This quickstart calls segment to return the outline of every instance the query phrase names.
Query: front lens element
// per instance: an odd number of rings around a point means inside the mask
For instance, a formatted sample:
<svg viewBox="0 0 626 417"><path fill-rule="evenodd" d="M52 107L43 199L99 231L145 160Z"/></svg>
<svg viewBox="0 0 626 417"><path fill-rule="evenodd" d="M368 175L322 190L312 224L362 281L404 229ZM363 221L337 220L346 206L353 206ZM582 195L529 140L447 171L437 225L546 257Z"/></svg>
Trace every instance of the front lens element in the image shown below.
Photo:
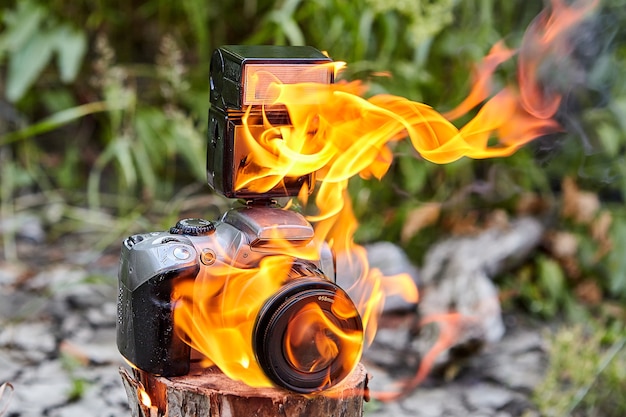
<svg viewBox="0 0 626 417"><path fill-rule="evenodd" d="M265 303L258 316L253 335L253 346L260 366L271 380L277 385L296 392L309 393L323 390L335 385L348 376L360 358L363 340L363 332L361 320L356 308L346 293L339 287L323 278L307 277L294 280L287 284Z"/></svg>

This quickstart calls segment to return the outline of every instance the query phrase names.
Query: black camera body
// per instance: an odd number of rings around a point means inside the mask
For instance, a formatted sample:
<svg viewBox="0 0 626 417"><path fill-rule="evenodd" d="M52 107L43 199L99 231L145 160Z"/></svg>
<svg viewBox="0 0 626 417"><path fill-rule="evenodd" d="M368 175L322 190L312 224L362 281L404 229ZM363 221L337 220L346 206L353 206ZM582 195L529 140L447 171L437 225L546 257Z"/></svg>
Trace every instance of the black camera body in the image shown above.
<svg viewBox="0 0 626 417"><path fill-rule="evenodd" d="M243 115L255 117L270 113L272 118L288 125L289 117L284 108L265 109L273 99L267 91L267 77L284 82L307 81L329 83L333 81L332 70L318 65L332 61L311 47L229 46L215 50L211 65L211 108L209 114L207 173L209 185L227 197L247 199L247 205L229 210L217 220L183 219L168 231L142 233L126 238L122 244L119 278L117 341L119 351L134 366L150 373L166 376L186 375L190 370L191 347L177 329L174 312L180 301L176 288L182 283L197 283L197 276L210 277L216 268L225 266L240 269L257 268L265 257L279 255L292 258L288 277L277 292L264 300L255 320L251 343L258 364L273 384L296 392L309 393L332 386L349 374L360 357L363 328L358 311L346 293L335 284L334 256L328 245L316 241L313 227L301 214L278 207L271 198L297 196L303 186L313 189L314 173L296 178L286 178L275 187L260 193L253 187L239 189L234 185L249 152L240 130ZM302 323L313 304L332 326L314 326L298 336L306 342L299 346L289 346L290 321ZM330 359L318 360L319 352L314 348L320 337L339 347ZM335 335L337 328L352 335L348 342ZM313 251L317 256L298 257L298 248L309 254ZM285 254L285 244L292 250Z"/></svg>

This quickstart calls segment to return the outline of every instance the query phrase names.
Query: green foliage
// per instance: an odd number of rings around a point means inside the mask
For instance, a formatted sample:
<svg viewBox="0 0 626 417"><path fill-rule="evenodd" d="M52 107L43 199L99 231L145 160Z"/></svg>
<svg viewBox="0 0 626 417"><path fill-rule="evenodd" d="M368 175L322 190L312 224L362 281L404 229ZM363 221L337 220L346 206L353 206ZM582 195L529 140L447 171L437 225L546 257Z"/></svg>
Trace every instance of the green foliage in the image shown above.
<svg viewBox="0 0 626 417"><path fill-rule="evenodd" d="M19 1L15 10L6 11L3 15L5 28L0 39L0 57L7 55L8 63L5 95L9 100L16 101L23 97L56 54L60 80L65 83L69 83L76 78L86 51L86 34L67 22L61 22L54 16L50 16L49 10L31 0Z"/></svg>
<svg viewBox="0 0 626 417"><path fill-rule="evenodd" d="M499 39L517 48L523 31L546 3L542 1L448 0L225 0L208 4L200 0L166 1L19 0L0 11L0 220L14 220L22 211L41 210L52 239L79 230L96 237L95 250L104 249L129 233L171 226L182 210L218 215L228 203L210 195L205 184L205 132L208 104L208 69L211 51L222 44L310 44L349 64L343 77L364 80L370 85L369 94L389 93L420 101L446 112L460 102L471 88L473 67ZM465 159L442 166L422 160L408 142L393 144L394 164L380 181L354 178L348 186L360 226L356 237L359 242L382 240L399 241L417 264L429 246L443 234L476 232L497 213L544 215L552 233L566 234L577 243L574 251L566 256L546 243L538 255L503 280L503 293L512 294L511 303L541 318L588 319L608 299L623 303L626 299L626 163L626 86L620 78L626 62L626 12L621 0L603 0L598 27L590 25L578 31L581 61L573 75L559 70L557 84L574 85L558 117L569 132L536 141L510 157L481 161ZM537 390L537 404L545 415L624 415L625 374L623 317L611 312L614 321L604 330L568 328L556 334L552 342L551 363L544 386ZM600 206L585 223L563 215L566 176L598 199ZM2 230L2 255L10 260L18 257L15 233L11 228ZM86 388L73 363L66 364L73 382L70 397L80 399ZM514 61L499 68L493 83L498 86L515 79ZM420 228L410 229L405 225L433 206ZM519 206L530 195L543 210L523 211ZM580 290L591 289L592 297Z"/></svg>
<svg viewBox="0 0 626 417"><path fill-rule="evenodd" d="M107 228L111 233L145 221L150 210L159 210L157 218L174 218L183 201L167 201L190 197L187 186L206 194L204 165L208 88L207 75L210 52L220 44L310 44L349 64L344 77L367 80L371 94L390 93L421 101L445 112L465 98L472 84L471 68L501 38L511 47L518 46L522 33L545 4L541 1L448 0L392 1L370 0L271 0L214 2L210 7L198 0L129 2L49 1L25 0L3 9L0 37L0 74L7 106L0 107L1 216L9 218L27 207L17 197L30 194L42 195L63 207L53 225L60 230L77 226L76 209L87 207L86 219L101 213L115 216ZM359 241L400 240L410 255L418 262L428 246L442 234L480 228L494 211L518 215L518 204L530 193L553 213L559 211L562 178L571 176L581 188L596 192L613 221L603 244L591 235L591 227L558 217L553 229L573 234L579 243L576 254L579 277L549 250L511 276L511 282L521 282L518 302L545 318L573 308L575 296L571 292L581 281L594 281L604 296L623 299L626 288L626 267L620 253L626 250L626 223L622 206L626 189L626 166L623 155L626 144L626 87L615 79L626 60L622 29L626 16L619 0L605 0L601 7L602 31L592 25L580 31L583 61L578 78L562 77L574 85L582 78L588 88L573 89L560 117L571 133L545 138L507 158L482 161L462 160L441 167L421 159L407 142L392 145L395 161L382 181L352 180L350 190L361 226L356 234ZM441 209L437 218L418 230L406 230L407 219L429 203ZM515 79L514 62L501 67L494 78L496 86ZM4 254L14 252L11 233L3 235Z"/></svg>
<svg viewBox="0 0 626 417"><path fill-rule="evenodd" d="M606 265L607 269L607 274L610 278L608 281L608 289L611 294L626 301L626 260L623 255L626 250L626 218L622 217L614 220L611 232L613 245L613 250L609 253Z"/></svg>
<svg viewBox="0 0 626 417"><path fill-rule="evenodd" d="M82 367L84 367L84 363L81 363L79 359L67 354L62 354L61 358L62 366L69 376L71 381L71 385L67 393L67 397L68 401L72 402L80 400L84 395L89 383L87 380L82 377L77 375Z"/></svg>
<svg viewBox="0 0 626 417"><path fill-rule="evenodd" d="M599 416L614 417L623 416L626 412L626 400L623 394L626 384L626 333L623 327L614 329L597 328L593 330L579 325L561 329L550 338L549 364L544 382L535 390L534 399L542 416Z"/></svg>

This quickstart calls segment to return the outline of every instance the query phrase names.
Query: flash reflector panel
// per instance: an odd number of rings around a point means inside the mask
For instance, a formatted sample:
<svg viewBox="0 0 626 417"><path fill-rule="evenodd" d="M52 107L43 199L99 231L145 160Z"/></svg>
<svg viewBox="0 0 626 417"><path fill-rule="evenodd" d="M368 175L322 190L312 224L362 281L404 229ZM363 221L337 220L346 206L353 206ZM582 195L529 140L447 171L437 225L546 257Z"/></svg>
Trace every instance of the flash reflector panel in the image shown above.
<svg viewBox="0 0 626 417"><path fill-rule="evenodd" d="M253 46L237 45L219 47L212 55L210 74L211 105L225 112L230 111L243 111L249 106L261 105L270 103L277 98L277 90L270 87L272 82L285 84L304 83L314 83L329 84L334 81L334 71L330 64L332 60L321 52L309 46L281 46L259 45Z"/></svg>
<svg viewBox="0 0 626 417"><path fill-rule="evenodd" d="M293 65L251 64L244 65L243 102L243 106L269 104L276 100L278 93L277 89L271 87L272 83L284 84L307 83L311 83L330 84L332 79L332 72L329 66L305 64Z"/></svg>

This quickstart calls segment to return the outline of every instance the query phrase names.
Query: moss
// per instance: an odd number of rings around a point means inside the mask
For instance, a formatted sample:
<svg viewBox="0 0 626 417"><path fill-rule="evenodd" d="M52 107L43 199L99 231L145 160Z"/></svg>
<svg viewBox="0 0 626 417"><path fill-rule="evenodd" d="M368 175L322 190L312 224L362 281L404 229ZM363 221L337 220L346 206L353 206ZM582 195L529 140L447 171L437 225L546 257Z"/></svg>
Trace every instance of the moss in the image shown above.
<svg viewBox="0 0 626 417"><path fill-rule="evenodd" d="M595 416L620 417L626 415L626 398L623 394L626 388L626 333L623 328L616 333L611 329L600 328L591 330L580 325L563 328L550 337L550 364L543 382L534 392L534 400L542 415L547 416Z"/></svg>

